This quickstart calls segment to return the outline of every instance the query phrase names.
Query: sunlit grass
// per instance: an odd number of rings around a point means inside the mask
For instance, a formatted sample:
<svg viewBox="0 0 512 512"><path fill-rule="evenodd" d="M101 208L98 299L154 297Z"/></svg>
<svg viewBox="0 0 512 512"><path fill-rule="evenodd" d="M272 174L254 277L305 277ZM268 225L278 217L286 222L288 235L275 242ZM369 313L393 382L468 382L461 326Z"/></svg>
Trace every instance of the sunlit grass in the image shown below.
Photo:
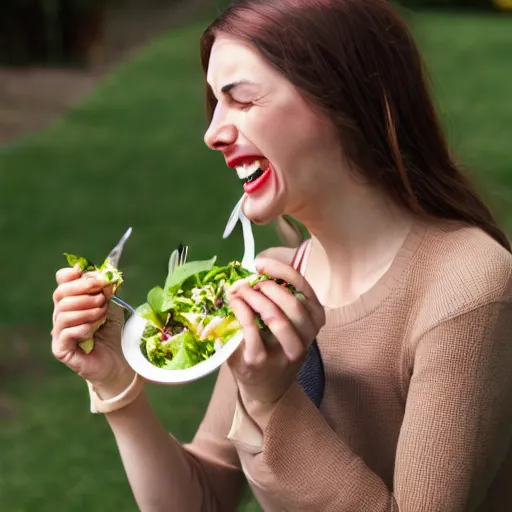
<svg viewBox="0 0 512 512"><path fill-rule="evenodd" d="M226 241L221 240L222 229L241 190L239 183L220 158L207 150L202 141L204 129L202 79L198 56L200 25L162 37L108 79L81 105L47 131L0 152L0 257L2 287L0 322L11 335L25 325L33 325L40 334L27 340L31 361L21 366L13 356L13 336L2 336L2 360L16 365L1 383L0 394L18 414L0 424L0 509L7 512L27 512L136 510L110 431L102 418L89 415L86 384L50 357L49 336L55 271L65 264L63 251L80 253L97 260L102 259L128 226L135 227L121 264L127 278L123 289L124 297L135 304L143 301L147 290L165 278L168 255L180 241L190 246L189 258L203 258L217 254L222 261L240 256L242 247L239 233ZM485 18L430 14L413 19L432 74L435 90L454 151L469 165L510 231L512 227L511 188L512 67L509 60L512 43L512 18L489 16ZM207 405L213 377L179 389L152 387L149 394L167 429L184 441L191 438ZM276 241L271 227L257 229L258 246L262 248ZM240 507L243 512L259 509L253 504Z"/></svg>

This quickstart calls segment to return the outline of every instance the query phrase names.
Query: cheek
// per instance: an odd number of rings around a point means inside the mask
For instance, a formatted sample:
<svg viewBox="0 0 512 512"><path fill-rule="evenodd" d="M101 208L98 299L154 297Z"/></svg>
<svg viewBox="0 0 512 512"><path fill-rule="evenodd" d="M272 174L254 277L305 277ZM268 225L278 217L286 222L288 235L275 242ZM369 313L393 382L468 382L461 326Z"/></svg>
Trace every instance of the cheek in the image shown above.
<svg viewBox="0 0 512 512"><path fill-rule="evenodd" d="M302 167L310 169L312 162L325 159L325 155L331 151L333 146L339 144L337 136L334 129L326 118L316 114L300 97L293 96L267 106L258 106L243 114L240 125L245 137L268 158L284 171L290 168L297 170Z"/></svg>
<svg viewBox="0 0 512 512"><path fill-rule="evenodd" d="M272 108L260 107L255 106L245 114L241 125L243 133L255 144L266 144L281 130L282 122L279 115L276 115L276 111Z"/></svg>
<svg viewBox="0 0 512 512"><path fill-rule="evenodd" d="M248 113L244 121L242 130L250 141L266 156L270 159L287 160L289 156L311 152L311 147L317 144L318 139L322 137L322 130L326 130L312 114L306 115L302 112L298 112L296 108L271 108L258 111L254 110Z"/></svg>

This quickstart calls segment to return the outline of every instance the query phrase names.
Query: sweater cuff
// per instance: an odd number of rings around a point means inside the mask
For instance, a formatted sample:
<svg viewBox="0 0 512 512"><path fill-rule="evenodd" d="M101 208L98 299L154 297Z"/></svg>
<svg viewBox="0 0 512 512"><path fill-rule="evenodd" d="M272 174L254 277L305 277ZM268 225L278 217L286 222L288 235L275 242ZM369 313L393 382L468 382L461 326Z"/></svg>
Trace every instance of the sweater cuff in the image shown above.
<svg viewBox="0 0 512 512"><path fill-rule="evenodd" d="M304 392L298 383L294 383L280 400L273 412L263 433L263 460L277 475L297 474L297 462L304 462L303 448L314 448L315 455L320 455L326 464L333 463L338 467L350 467L357 459L351 451L346 448L337 435L326 422L321 413L315 406Z"/></svg>
<svg viewBox="0 0 512 512"><path fill-rule="evenodd" d="M262 452L263 448L263 434L260 429L247 413L238 392L237 396L235 410L232 425L227 437L234 445L237 449L254 455Z"/></svg>

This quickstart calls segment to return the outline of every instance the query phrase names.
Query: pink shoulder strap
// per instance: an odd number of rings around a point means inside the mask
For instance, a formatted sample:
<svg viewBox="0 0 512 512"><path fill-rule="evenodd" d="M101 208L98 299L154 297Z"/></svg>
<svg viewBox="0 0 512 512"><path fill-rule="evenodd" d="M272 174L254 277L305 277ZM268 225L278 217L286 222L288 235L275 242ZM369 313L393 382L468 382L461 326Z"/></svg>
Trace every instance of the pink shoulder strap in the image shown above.
<svg viewBox="0 0 512 512"><path fill-rule="evenodd" d="M303 241L302 241L298 248L296 250L291 262L292 267L299 271L300 272L301 267L308 244L309 240L307 239Z"/></svg>

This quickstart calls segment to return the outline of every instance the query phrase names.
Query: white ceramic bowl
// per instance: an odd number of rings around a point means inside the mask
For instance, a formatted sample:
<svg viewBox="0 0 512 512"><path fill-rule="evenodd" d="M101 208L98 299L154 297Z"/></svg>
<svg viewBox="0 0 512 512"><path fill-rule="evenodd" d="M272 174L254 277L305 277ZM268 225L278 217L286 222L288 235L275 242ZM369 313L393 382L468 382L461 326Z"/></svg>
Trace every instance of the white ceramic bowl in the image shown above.
<svg viewBox="0 0 512 512"><path fill-rule="evenodd" d="M122 348L124 356L133 370L147 380L157 383L168 384L183 384L197 380L210 374L220 367L234 352L240 344L243 338L243 334L241 331L229 339L218 352L214 353L210 358L190 368L179 370L168 370L159 368L150 363L143 354L140 348L141 338L147 323L147 320L135 314L130 317L125 324L122 334Z"/></svg>

